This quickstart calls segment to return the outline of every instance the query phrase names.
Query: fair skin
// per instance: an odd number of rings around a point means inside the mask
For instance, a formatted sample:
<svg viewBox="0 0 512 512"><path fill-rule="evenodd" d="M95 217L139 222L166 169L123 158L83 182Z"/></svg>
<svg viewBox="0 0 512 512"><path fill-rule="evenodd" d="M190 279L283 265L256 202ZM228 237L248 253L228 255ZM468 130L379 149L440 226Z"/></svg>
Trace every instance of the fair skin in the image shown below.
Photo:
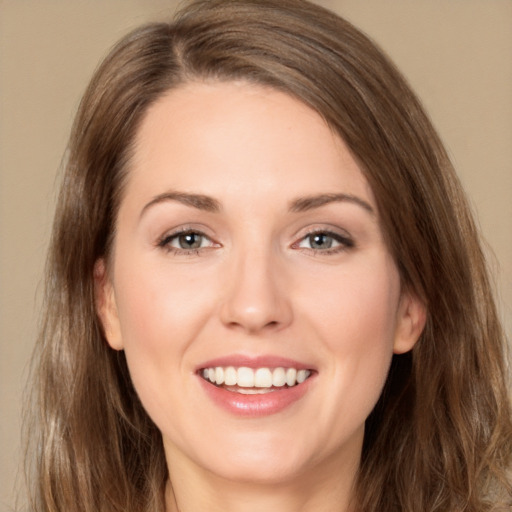
<svg viewBox="0 0 512 512"><path fill-rule="evenodd" d="M410 351L424 326L425 309L414 295L403 290L396 266L384 242L375 200L366 180L345 145L315 112L291 97L270 89L243 83L193 83L168 93L151 106L140 128L118 216L114 249L107 274L103 260L97 264L98 310L111 348L125 351L131 377L145 409L161 431L171 482L166 491L167 511L282 512L347 511L360 458L365 422L384 385L392 354ZM229 367L246 367L279 380L279 371L303 371L304 382L260 384L210 382L208 370L224 372Z"/></svg>

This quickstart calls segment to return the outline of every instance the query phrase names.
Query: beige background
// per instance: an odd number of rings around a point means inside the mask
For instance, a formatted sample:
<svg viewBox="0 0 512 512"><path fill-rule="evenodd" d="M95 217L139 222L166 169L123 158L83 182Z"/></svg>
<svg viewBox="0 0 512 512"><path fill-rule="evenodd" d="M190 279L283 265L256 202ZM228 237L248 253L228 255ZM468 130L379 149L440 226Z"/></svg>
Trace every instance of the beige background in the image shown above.
<svg viewBox="0 0 512 512"><path fill-rule="evenodd" d="M36 329L42 271L56 192L56 177L72 119L85 84L99 60L116 40L129 29L145 21L169 17L177 2L158 0L75 0L0 0L0 351L0 510L9 510L14 504L12 491L20 454L19 441L21 396ZM512 327L512 0L325 0L319 2L338 11L372 36L396 61L420 96L445 141L470 196L484 233L501 266L497 279L502 300L503 315L509 334Z"/></svg>

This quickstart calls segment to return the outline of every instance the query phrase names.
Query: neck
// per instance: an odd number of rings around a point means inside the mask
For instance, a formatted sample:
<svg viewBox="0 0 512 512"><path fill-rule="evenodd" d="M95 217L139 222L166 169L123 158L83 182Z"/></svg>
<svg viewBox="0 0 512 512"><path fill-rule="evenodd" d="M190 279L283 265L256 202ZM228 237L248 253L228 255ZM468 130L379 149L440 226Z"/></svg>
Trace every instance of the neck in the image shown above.
<svg viewBox="0 0 512 512"><path fill-rule="evenodd" d="M210 512L267 512L272 509L281 512L349 512L354 509L350 507L359 460L349 462L340 468L339 462L335 466L324 460L321 467L314 468L306 474L298 475L288 481L278 482L243 482L227 480L203 470L198 472L196 467L192 474L182 466L179 472L170 472L170 478L166 490L166 512L187 512L203 510Z"/></svg>

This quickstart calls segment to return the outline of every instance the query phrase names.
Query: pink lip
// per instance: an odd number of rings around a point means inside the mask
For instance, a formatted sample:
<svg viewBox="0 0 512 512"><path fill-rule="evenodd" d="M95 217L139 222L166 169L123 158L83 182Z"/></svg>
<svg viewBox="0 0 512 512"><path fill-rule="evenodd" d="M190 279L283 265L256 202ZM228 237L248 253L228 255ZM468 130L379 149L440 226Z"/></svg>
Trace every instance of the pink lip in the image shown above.
<svg viewBox="0 0 512 512"><path fill-rule="evenodd" d="M282 411L303 397L309 389L314 376L312 376L302 383L289 388L281 388L275 391L264 394L260 394L248 395L237 393L215 385L198 376L201 385L206 394L215 404L234 415L255 418L275 414Z"/></svg>
<svg viewBox="0 0 512 512"><path fill-rule="evenodd" d="M282 368L308 369L315 369L310 365L305 364L295 360L283 357L267 355L255 356L250 356L238 354L216 358L205 362L196 368L196 372L204 368L221 367L226 367L231 366L238 367L261 368L259 367L271 368L284 367Z"/></svg>
<svg viewBox="0 0 512 512"><path fill-rule="evenodd" d="M233 355L209 360L198 366L196 374L202 388L206 394L215 404L233 415L252 418L261 417L281 412L302 398L309 390L316 375L316 371L305 381L292 387L284 387L265 394L242 394L214 385L200 376L200 370L204 368L235 366L239 367L260 368L258 367L275 368L279 367L314 370L311 366L291 359L275 356L258 356Z"/></svg>

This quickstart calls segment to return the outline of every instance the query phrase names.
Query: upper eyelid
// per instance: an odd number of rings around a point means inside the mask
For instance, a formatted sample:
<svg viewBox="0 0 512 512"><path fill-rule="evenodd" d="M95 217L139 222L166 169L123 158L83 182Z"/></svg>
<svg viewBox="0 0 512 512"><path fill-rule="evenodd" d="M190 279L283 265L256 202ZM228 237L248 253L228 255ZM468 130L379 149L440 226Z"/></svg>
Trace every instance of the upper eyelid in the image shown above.
<svg viewBox="0 0 512 512"><path fill-rule="evenodd" d="M310 252L314 254L326 254L345 251L356 247L356 243L353 237L348 234L344 235L335 232L335 231L323 229L315 229L297 238L290 246L291 249L296 250L300 250ZM301 247L301 244L310 236L317 234L324 234L333 238L337 242L337 246L326 249L317 249L310 247Z"/></svg>
<svg viewBox="0 0 512 512"><path fill-rule="evenodd" d="M200 235L208 240L212 243L216 243L213 238L201 230L195 228L186 227L180 228L174 230L170 230L166 232L162 235L158 237L156 241L156 245L162 247L168 245L172 241L178 237L190 233L194 233Z"/></svg>
<svg viewBox="0 0 512 512"><path fill-rule="evenodd" d="M309 236L317 234L324 234L331 237L338 242L343 250L353 248L356 246L356 242L351 234L344 229L338 228L332 228L313 227L301 235L296 237L295 241L291 245L292 248L298 249L300 244ZM315 252L324 252L326 253L330 250L336 250L336 247L331 249L326 249L322 251L315 249L310 249ZM308 248L300 248L302 249L309 250Z"/></svg>
<svg viewBox="0 0 512 512"><path fill-rule="evenodd" d="M350 241L354 246L355 243L354 237L345 229L338 226L326 225L318 225L300 229L293 237L293 240L291 244L293 246L299 243L307 237L319 233L329 235L336 239L341 239L341 244L344 241ZM165 245L162 243L171 240L183 234L192 233L196 233L204 237L213 243L221 245L215 238L213 235L208 233L209 230L203 227L195 226L191 223L190 225L185 225L170 229L166 231L156 239L156 245Z"/></svg>
<svg viewBox="0 0 512 512"><path fill-rule="evenodd" d="M173 231L169 231L156 240L155 246L157 249L165 251L167 253L171 253L177 256L197 255L198 256L211 249L220 247L222 246L211 237L199 230L195 229L178 229ZM197 234L203 237L208 241L205 247L188 248L176 247L173 243L181 236L189 233Z"/></svg>
<svg viewBox="0 0 512 512"><path fill-rule="evenodd" d="M342 234L335 231L325 230L314 230L312 231L307 233L303 236L298 239L302 240L310 236L318 234L323 234L331 237L335 239L352 239L352 237L347 233Z"/></svg>
<svg viewBox="0 0 512 512"><path fill-rule="evenodd" d="M323 225L319 224L321 225L310 226L304 229L304 228L298 231L295 236L296 240L302 239L313 234L322 233L337 236L339 237L353 240L353 237L349 231L345 229L338 226L327 225Z"/></svg>
<svg viewBox="0 0 512 512"><path fill-rule="evenodd" d="M177 236L188 233L196 233L211 239L212 235L207 232L208 230L203 227L193 226L195 225L192 224L188 225L179 226L174 228L171 228L163 232L164 233L157 238L162 239Z"/></svg>

